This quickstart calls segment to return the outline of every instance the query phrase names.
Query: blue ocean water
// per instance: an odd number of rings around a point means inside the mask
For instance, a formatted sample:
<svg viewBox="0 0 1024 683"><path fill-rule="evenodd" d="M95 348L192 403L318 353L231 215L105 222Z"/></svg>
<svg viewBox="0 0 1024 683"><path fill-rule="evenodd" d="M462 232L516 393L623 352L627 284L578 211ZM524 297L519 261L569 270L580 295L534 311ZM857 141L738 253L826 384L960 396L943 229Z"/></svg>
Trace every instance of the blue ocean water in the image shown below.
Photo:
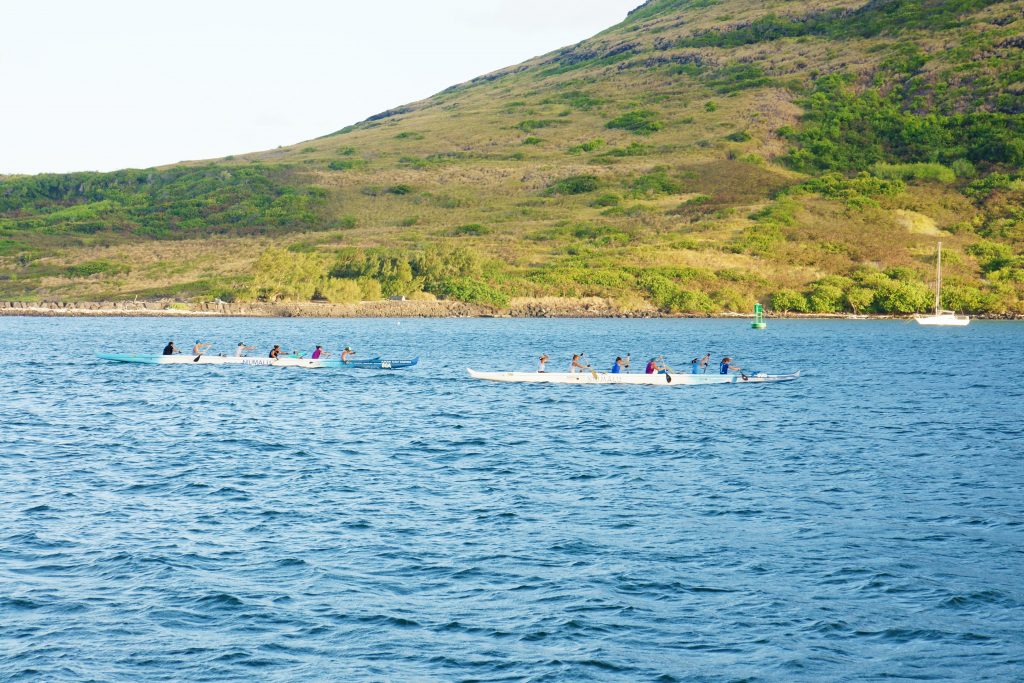
<svg viewBox="0 0 1024 683"><path fill-rule="evenodd" d="M1024 384L1024 324L973 322L967 329L930 329L889 321L774 321L760 333L741 320L540 320L78 319L0 318L4 368L0 409L0 680L248 680L701 681L1024 680ZM666 387L502 385L470 380L464 369L533 369L535 356L547 351L556 371L577 351L608 366L615 355L631 352L634 365L663 352L676 367L707 350L750 368L808 373L790 384ZM158 351L170 337L185 348L199 336L227 352L239 341L304 349L348 343L365 354L422 357L418 368L397 372L254 367L122 365L96 360L95 351Z"/></svg>

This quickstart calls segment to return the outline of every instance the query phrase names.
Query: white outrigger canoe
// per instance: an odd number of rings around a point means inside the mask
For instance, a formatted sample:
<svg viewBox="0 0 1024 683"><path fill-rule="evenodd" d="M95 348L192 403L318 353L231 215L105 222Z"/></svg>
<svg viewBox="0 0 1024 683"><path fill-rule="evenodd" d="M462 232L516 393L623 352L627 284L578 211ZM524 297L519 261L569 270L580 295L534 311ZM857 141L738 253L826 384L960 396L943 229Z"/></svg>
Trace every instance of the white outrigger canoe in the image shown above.
<svg viewBox="0 0 1024 683"><path fill-rule="evenodd" d="M765 373L707 374L674 373L664 374L640 374L608 373L584 371L579 373L535 372L482 372L467 368L470 377L489 381L523 383L584 384L613 384L636 385L681 386L712 384L738 384L794 381L800 377L801 372L781 375L770 375Z"/></svg>
<svg viewBox="0 0 1024 683"><path fill-rule="evenodd" d="M197 357L189 354L177 354L173 355L100 353L96 356L101 359L125 363L171 365L205 364L316 368L336 368L381 369L387 370L408 368L418 364L418 358L397 360L390 360L377 357L369 359L355 359L344 362L336 358L323 358L317 359L289 357L284 356L274 359L267 357L228 356L203 354Z"/></svg>
<svg viewBox="0 0 1024 683"><path fill-rule="evenodd" d="M208 364L225 365L247 365L293 367L323 367L320 360L285 357L274 359L267 357L246 357L209 355L203 354L198 357L186 354L171 355L100 353L96 356L101 359L125 363L171 365L181 364L185 365L190 364L204 365Z"/></svg>

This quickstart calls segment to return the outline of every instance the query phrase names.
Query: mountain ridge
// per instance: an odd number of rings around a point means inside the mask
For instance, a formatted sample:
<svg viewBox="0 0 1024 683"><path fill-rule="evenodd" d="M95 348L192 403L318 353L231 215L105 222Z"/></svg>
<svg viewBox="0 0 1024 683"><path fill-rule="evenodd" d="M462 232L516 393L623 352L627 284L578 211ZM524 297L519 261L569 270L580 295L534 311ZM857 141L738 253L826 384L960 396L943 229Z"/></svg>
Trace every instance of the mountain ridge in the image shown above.
<svg viewBox="0 0 1024 683"><path fill-rule="evenodd" d="M759 300L779 310L909 312L926 308L935 240L943 238L949 250L948 306L974 312L1024 311L1021 167L1024 163L1022 2L901 0L745 3L739 0L651 0L594 37L451 87L431 97L385 111L320 138L277 149L147 170L10 178L0 181L0 232L11 246L0 248L0 296L20 299L151 297L343 301L392 295L452 298L498 305L520 296L604 296L626 307L652 304L667 312L745 311Z"/></svg>

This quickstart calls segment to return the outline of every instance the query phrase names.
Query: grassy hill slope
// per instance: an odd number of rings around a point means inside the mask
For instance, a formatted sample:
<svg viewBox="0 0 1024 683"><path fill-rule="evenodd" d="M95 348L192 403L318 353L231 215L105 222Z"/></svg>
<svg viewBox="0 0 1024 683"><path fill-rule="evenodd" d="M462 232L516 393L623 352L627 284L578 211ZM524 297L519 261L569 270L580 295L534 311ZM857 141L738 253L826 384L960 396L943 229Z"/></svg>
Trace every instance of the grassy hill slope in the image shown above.
<svg viewBox="0 0 1024 683"><path fill-rule="evenodd" d="M315 140L274 150L156 169L4 178L0 187L0 298L65 300L134 297L349 301L390 295L435 296L502 305L515 296L607 296L626 309L653 306L667 312L748 311L757 299L783 310L909 312L928 309L936 241L944 243L945 304L972 312L1024 312L1024 1L960 0L650 0L620 24L580 43L485 76Z"/></svg>

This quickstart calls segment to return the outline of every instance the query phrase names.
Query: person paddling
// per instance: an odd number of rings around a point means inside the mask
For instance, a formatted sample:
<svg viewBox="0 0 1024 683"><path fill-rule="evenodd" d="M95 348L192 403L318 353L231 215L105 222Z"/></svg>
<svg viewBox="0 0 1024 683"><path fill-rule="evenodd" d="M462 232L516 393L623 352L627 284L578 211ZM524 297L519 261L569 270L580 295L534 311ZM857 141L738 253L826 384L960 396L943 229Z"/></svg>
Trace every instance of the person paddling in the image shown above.
<svg viewBox="0 0 1024 683"><path fill-rule="evenodd" d="M546 373L545 367L548 360L549 360L549 356L546 354L542 354L539 359L538 373Z"/></svg>
<svg viewBox="0 0 1024 683"><path fill-rule="evenodd" d="M281 345L274 345L271 351L270 350L269 358L276 360L280 357L282 352L280 346Z"/></svg>
<svg viewBox="0 0 1024 683"><path fill-rule="evenodd" d="M210 343L204 343L197 339L192 351L192 355L196 356L197 361L207 349L211 348L212 344Z"/></svg>
<svg viewBox="0 0 1024 683"><path fill-rule="evenodd" d="M611 368L611 374L618 374L622 373L623 369L623 361L622 357L616 357L616 358Z"/></svg>
<svg viewBox="0 0 1024 683"><path fill-rule="evenodd" d="M169 341L163 350L163 355L171 355L176 354L181 352L175 345L173 341Z"/></svg>
<svg viewBox="0 0 1024 683"><path fill-rule="evenodd" d="M235 355L237 357L243 357L247 351L253 351L256 347L252 346L248 346L243 342L239 342L236 348Z"/></svg>
<svg viewBox="0 0 1024 683"><path fill-rule="evenodd" d="M311 355L311 359L320 359L323 354L322 345L316 345L315 349Z"/></svg>
<svg viewBox="0 0 1024 683"><path fill-rule="evenodd" d="M732 365L732 361L731 357L724 357L720 364L720 374L726 375L731 371L738 372L742 369L738 366Z"/></svg>
<svg viewBox="0 0 1024 683"><path fill-rule="evenodd" d="M344 363L349 362L355 353L349 346L345 346L341 354L341 361Z"/></svg>
<svg viewBox="0 0 1024 683"><path fill-rule="evenodd" d="M653 358L648 361L648 362L645 368L645 374L656 374L661 372L664 370L657 364L657 359Z"/></svg>
<svg viewBox="0 0 1024 683"><path fill-rule="evenodd" d="M590 370L590 365L585 365L581 362L582 354L574 354L572 358L572 362L570 368L570 373L575 374L581 370Z"/></svg>

